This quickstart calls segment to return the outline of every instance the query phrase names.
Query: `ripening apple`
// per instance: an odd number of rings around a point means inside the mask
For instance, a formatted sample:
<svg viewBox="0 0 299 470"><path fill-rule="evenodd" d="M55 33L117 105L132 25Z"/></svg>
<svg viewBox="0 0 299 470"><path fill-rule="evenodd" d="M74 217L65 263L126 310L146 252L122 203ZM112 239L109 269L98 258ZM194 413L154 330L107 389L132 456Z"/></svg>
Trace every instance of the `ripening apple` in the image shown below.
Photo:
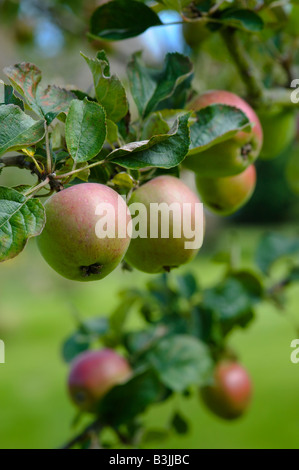
<svg viewBox="0 0 299 470"><path fill-rule="evenodd" d="M68 387L70 395L74 403L83 411L91 412L95 411L99 402L107 393L111 388L128 380L132 374L132 370L127 360L111 349L92 350L79 354L71 364L68 382Z"/></svg>
<svg viewBox="0 0 299 470"><path fill-rule="evenodd" d="M246 370L241 365L236 362L225 360L221 360L216 366L214 371L213 382L211 385L205 386L200 389L200 394L206 406L216 415L224 419L231 420L240 417L247 409L251 400L252 390L252 386L250 378Z"/></svg>
<svg viewBox="0 0 299 470"><path fill-rule="evenodd" d="M263 128L264 138L263 144L260 155L260 158L265 159L269 159L274 158L282 153L295 138L296 134L296 116L293 109L277 109L275 110L265 110L258 113L261 124Z"/></svg>
<svg viewBox="0 0 299 470"><path fill-rule="evenodd" d="M213 104L222 104L231 106L243 111L253 126L251 132L238 131L233 137L210 148L202 152L187 155L183 163L185 167L199 174L203 177L221 177L230 176L241 173L251 164L255 161L259 154L263 143L263 131L259 119L254 111L249 104L237 95L227 91L219 90L206 92L194 100L187 108L196 111Z"/></svg>
<svg viewBox="0 0 299 470"><path fill-rule="evenodd" d="M39 249L44 258L53 269L67 279L79 281L89 281L102 279L117 267L124 256L130 242L127 226L130 220L130 215L125 202L117 192L105 185L93 183L75 185L53 195L45 202L46 224L42 233L37 239ZM95 231L101 221L110 227L113 231ZM107 213L103 210L107 205Z"/></svg>
<svg viewBox="0 0 299 470"><path fill-rule="evenodd" d="M164 175L155 178L143 185L134 192L128 204L131 212L133 225L132 238L125 260L131 265L141 271L149 273L158 273L168 271L192 260L195 256L202 244L204 225L202 206L197 196L179 179L168 175ZM161 216L155 217L159 207L162 211ZM135 208L142 204L142 210L137 209L135 215Z"/></svg>
<svg viewBox="0 0 299 470"><path fill-rule="evenodd" d="M206 178L196 175L196 185L202 201L211 211L219 215L225 216L234 213L248 201L254 191L256 183L256 171L254 165L250 165L245 171L237 175L220 178Z"/></svg>

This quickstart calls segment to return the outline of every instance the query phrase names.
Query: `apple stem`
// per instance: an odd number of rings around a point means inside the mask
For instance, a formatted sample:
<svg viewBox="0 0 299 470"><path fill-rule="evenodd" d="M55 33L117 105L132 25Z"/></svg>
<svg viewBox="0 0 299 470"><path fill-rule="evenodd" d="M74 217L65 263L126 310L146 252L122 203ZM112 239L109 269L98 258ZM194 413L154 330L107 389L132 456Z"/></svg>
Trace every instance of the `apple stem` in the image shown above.
<svg viewBox="0 0 299 470"><path fill-rule="evenodd" d="M47 162L47 171L49 174L52 173L52 158L51 154L49 138L48 127L48 126L45 120L44 126L45 130L45 142L46 146Z"/></svg>
<svg viewBox="0 0 299 470"><path fill-rule="evenodd" d="M39 184L32 187L26 192L23 194L27 197L30 196L30 198L33 197L34 194L39 191L39 190L47 185L48 185L49 181L50 181L48 177L46 179Z"/></svg>
<svg viewBox="0 0 299 470"><path fill-rule="evenodd" d="M88 165L85 167L70 171L70 172L63 174L58 174L54 176L54 179L64 179L75 174L77 174L88 169L95 167L104 163L104 160L102 160L89 165Z"/></svg>

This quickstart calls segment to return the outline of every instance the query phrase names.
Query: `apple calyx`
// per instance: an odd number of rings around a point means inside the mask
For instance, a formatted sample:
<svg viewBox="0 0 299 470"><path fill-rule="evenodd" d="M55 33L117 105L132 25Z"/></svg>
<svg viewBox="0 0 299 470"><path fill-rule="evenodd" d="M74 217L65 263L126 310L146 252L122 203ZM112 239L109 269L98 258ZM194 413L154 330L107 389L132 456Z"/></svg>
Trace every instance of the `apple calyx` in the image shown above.
<svg viewBox="0 0 299 470"><path fill-rule="evenodd" d="M100 274L103 267L103 265L96 263L89 266L81 266L80 268L82 272L84 277L88 277L92 275L95 275Z"/></svg>
<svg viewBox="0 0 299 470"><path fill-rule="evenodd" d="M244 160L247 160L249 155L253 149L251 143L246 143L241 149L241 154Z"/></svg>

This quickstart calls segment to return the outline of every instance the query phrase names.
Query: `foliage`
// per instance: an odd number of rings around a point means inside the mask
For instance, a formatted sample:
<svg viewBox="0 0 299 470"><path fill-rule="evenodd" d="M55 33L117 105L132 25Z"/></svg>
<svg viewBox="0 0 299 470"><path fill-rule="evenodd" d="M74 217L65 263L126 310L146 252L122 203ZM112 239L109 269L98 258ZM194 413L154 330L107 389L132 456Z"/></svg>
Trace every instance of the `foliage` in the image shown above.
<svg viewBox="0 0 299 470"><path fill-rule="evenodd" d="M90 70L94 86L93 92L42 84L42 73L36 65L25 62L4 69L10 84L0 83L0 172L14 166L33 173L37 178L35 186L0 187L1 202L0 221L1 242L0 262L16 256L23 250L28 239L40 235L46 221L41 199L47 189L46 196L83 180L108 185L128 199L134 189L156 176L167 173L180 176L180 166L189 152L196 155L237 136L252 132L252 126L247 116L237 108L219 103L191 113L189 105L196 93L193 87L194 68L189 56L178 53L168 53L161 69L146 66L141 52L134 53L127 67L128 89L111 70L106 51L100 50L93 58L81 53ZM162 437L153 430L143 428L142 414L150 407L176 394L188 395L210 382L216 363L223 357L237 359L228 346L229 335L237 328L247 328L254 319L257 305L262 302L271 302L281 309L285 304L284 290L299 279L298 238L265 234L256 251L256 268L248 270L235 265L233 252L219 254L216 258L225 264L225 273L221 281L203 290L192 273L176 276L166 274L149 282L144 290L129 289L121 293L119 306L107 317L93 318L79 324L76 331L65 341L62 350L64 360L69 363L81 353L91 348L102 346L119 350L127 357L134 372L129 380L112 388L98 405L95 421L67 446L91 447L94 432L99 436L108 428L113 430L118 443L127 446L141 446L150 439ZM176 10L185 24L203 22L212 38L220 38L243 83L248 100L257 110L292 107L289 89L295 59L294 46L299 34L292 29L295 8L284 9L278 2L219 2L196 0L160 0L156 2L129 0L111 0L90 12L89 39L116 41L135 37L150 28L164 26L158 13L168 9ZM176 409L166 431L172 429L179 434L188 432L188 421ZM285 261L285 276L272 286L269 274L278 260ZM275 51L274 58L263 52L259 71L253 64L257 54L256 42L271 51ZM130 331L128 319L132 313L139 315L142 327ZM18 15L18 2L5 1L7 15ZM84 8L83 2L67 2L67 10L77 14ZM57 21L62 3L57 0L53 9L53 21ZM59 27L67 28L63 17ZM211 58L218 52L210 50Z"/></svg>
<svg viewBox="0 0 299 470"><path fill-rule="evenodd" d="M273 303L280 309L285 307L284 296L287 286L299 280L299 255L298 242L290 237L268 233L260 240L256 253L256 269L247 269L231 265L232 253L220 253L215 256L215 261L222 260L226 268L224 277L212 287L203 288L191 271L178 276L164 274L148 283L145 289L132 289L120 292L120 303L110 315L91 319L82 323L71 337L66 340L63 347L63 357L68 363L87 348L111 347L120 349L129 360L134 372L132 377L127 382L112 389L99 404L96 423L101 422L99 440L107 428L114 428L117 438L109 443L105 441L105 445L116 445L118 440L128 446L143 446L150 438L154 441L162 436L144 426L143 414L148 408L177 394L192 395L197 392L196 386L209 384L214 365L222 358L231 358L235 360L238 354L229 347L229 340L232 332L237 328L248 328L254 319L258 305L265 302ZM181 416L179 409L174 414L170 424L165 423L165 434L171 429L179 434L187 433L189 420ZM285 265L286 272L283 278L274 283L272 279L273 263L279 261ZM139 329L130 329L129 315L140 316ZM73 445L79 444L82 436L84 442L88 442L89 438L84 431ZM293 252L297 254L290 265L290 256Z"/></svg>

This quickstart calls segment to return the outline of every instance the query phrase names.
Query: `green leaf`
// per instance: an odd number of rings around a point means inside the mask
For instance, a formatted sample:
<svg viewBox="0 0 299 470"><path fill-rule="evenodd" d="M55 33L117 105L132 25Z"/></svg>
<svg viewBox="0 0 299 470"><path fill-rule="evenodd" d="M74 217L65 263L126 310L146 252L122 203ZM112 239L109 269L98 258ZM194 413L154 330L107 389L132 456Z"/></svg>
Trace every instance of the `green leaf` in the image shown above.
<svg viewBox="0 0 299 470"><path fill-rule="evenodd" d="M62 356L66 362L70 362L79 354L89 349L92 343L100 338L108 332L109 326L107 318L103 317L93 317L83 321L80 325L78 330L68 338L64 343L62 349Z"/></svg>
<svg viewBox="0 0 299 470"><path fill-rule="evenodd" d="M104 143L106 136L105 112L102 106L97 103L91 102L86 99L82 101L78 100L73 100L70 107L67 118L65 131L66 133L66 141L68 150L73 159L76 163L88 161L97 155L100 151Z"/></svg>
<svg viewBox="0 0 299 470"><path fill-rule="evenodd" d="M159 302L162 306L167 308L172 307L172 303L177 300L177 294L169 285L169 280L166 273L154 278L150 280L147 284L147 288L152 296ZM152 303L152 298L151 301Z"/></svg>
<svg viewBox="0 0 299 470"><path fill-rule="evenodd" d="M195 154L221 142L229 139L239 131L250 131L251 127L248 118L243 112L236 108L227 105L213 104L196 112L197 122L190 126L190 136L191 142L189 154Z"/></svg>
<svg viewBox="0 0 299 470"><path fill-rule="evenodd" d="M238 325L245 326L252 317L252 308L256 301L256 297L253 293L251 283L248 287L245 282L241 281L234 277L229 277L220 284L215 287L211 288L205 290L203 298L203 307L216 313L217 317L222 324L227 333L233 326Z"/></svg>
<svg viewBox="0 0 299 470"><path fill-rule="evenodd" d="M157 14L152 11L148 6L137 1L129 0L115 0L105 4L96 9L90 19L90 35L97 38L101 38L109 40L121 40L137 36L141 34L149 28L153 26L161 25L162 23Z"/></svg>
<svg viewBox="0 0 299 470"><path fill-rule="evenodd" d="M81 170L81 171L71 176L69 180L69 183L73 182L77 177L80 181L88 182L90 174L90 170L88 167L88 163L86 162L81 162L76 164L76 170L82 169ZM60 174L64 174L72 171L74 164L74 160L71 158L67 158L65 165L61 166L59 166L59 170Z"/></svg>
<svg viewBox="0 0 299 470"><path fill-rule="evenodd" d="M264 287L262 282L259 276L255 272L247 270L239 270L231 273L229 277L233 279L237 279L242 285L250 297L252 302L255 303L260 302L264 295Z"/></svg>
<svg viewBox="0 0 299 470"><path fill-rule="evenodd" d="M256 262L259 267L265 274L269 274L270 269L273 263L280 258L292 255L299 252L299 238L292 238L281 234L273 233L266 233L262 238L258 246L256 256Z"/></svg>
<svg viewBox="0 0 299 470"><path fill-rule="evenodd" d="M24 102L14 94L14 91L12 86L11 85L7 85L2 82L2 80L0 80L0 105L15 104L13 105L19 106L24 112Z"/></svg>
<svg viewBox="0 0 299 470"><path fill-rule="evenodd" d="M88 93L81 91L83 90L71 89L71 91L75 96L77 98L81 100L85 100L83 99L86 98L90 101L97 101L96 98L91 97ZM79 54L82 55L82 53Z"/></svg>
<svg viewBox="0 0 299 470"><path fill-rule="evenodd" d="M76 96L71 92L65 89L55 86L49 85L45 90L41 90L40 85L42 77L41 71L33 64L24 62L10 67L5 68L4 71L9 78L14 87L25 99L29 107L40 116L46 118L48 124L50 124L59 114L67 112L71 102Z"/></svg>
<svg viewBox="0 0 299 470"><path fill-rule="evenodd" d="M165 389L156 376L152 371L146 370L135 374L133 377L124 384L116 386L105 396L100 405L99 414L102 418L103 422L113 426L116 426L130 422L135 417L145 411L147 407L162 400L165 396Z"/></svg>
<svg viewBox="0 0 299 470"><path fill-rule="evenodd" d="M179 287L179 291L180 295L188 299L190 299L198 290L198 286L197 281L195 277L192 273L187 273L185 274L177 277L177 282Z"/></svg>
<svg viewBox="0 0 299 470"><path fill-rule="evenodd" d="M147 105L145 112L146 115L153 110L159 102L166 99L173 95L179 85L183 82L190 77L193 72L193 65L188 57L178 53L169 53L166 55L164 68L161 74L159 74L158 79L157 85L154 93Z"/></svg>
<svg viewBox="0 0 299 470"><path fill-rule="evenodd" d="M4 72L8 77L16 91L22 95L25 99L30 108L39 115L42 115L41 109L37 102L37 89L42 77L40 69L31 63L22 62L22 63L12 66L4 68Z"/></svg>
<svg viewBox="0 0 299 470"><path fill-rule="evenodd" d="M116 75L110 75L110 66L104 50L97 53L96 58L92 59L82 53L81 55L87 63L92 73L97 101L105 108L107 118L115 122L119 121L128 113L128 103L125 90L121 82Z"/></svg>
<svg viewBox="0 0 299 470"><path fill-rule="evenodd" d="M139 290L130 289L121 294L121 300L119 304L113 312L109 319L109 336L110 342L112 339L112 344L117 344L121 341L127 319L135 302L139 299Z"/></svg>
<svg viewBox="0 0 299 470"><path fill-rule="evenodd" d="M130 85L132 94L140 115L145 117L157 107L159 103L173 95L179 85L189 78L193 71L193 67L189 58L179 53L171 53L167 54L163 71L154 79L151 73L145 66L141 57L141 52L134 54L132 59L128 66L128 73L130 81Z"/></svg>
<svg viewBox="0 0 299 470"><path fill-rule="evenodd" d="M160 443L166 440L169 436L169 431L167 430L153 429L147 429L149 430L145 430L145 432L142 438L142 443L150 443L154 441L158 441Z"/></svg>
<svg viewBox="0 0 299 470"><path fill-rule="evenodd" d="M142 59L142 50L133 54L132 58L129 63L127 68L130 85L131 92L137 107L139 114L143 116L147 104L150 100L154 93L156 88L156 82L152 77L149 71L146 67Z"/></svg>
<svg viewBox="0 0 299 470"><path fill-rule="evenodd" d="M186 434L189 430L189 426L186 420L180 413L176 412L173 417L171 421L171 425L177 433L181 435Z"/></svg>
<svg viewBox="0 0 299 470"><path fill-rule="evenodd" d="M172 390L182 392L190 386L195 384L200 385L204 384L208 377L213 366L213 362L210 356L208 348L201 342L195 338L188 335L175 335L162 339L146 356L146 360L156 371L161 381Z"/></svg>
<svg viewBox="0 0 299 470"><path fill-rule="evenodd" d="M162 111L168 110L171 112L174 110L185 109L189 96L192 96L193 91L192 89L193 73L177 86L174 93L170 96L163 100L157 105L156 109Z"/></svg>
<svg viewBox="0 0 299 470"><path fill-rule="evenodd" d="M25 195L26 192L30 189L31 189L31 186L29 185L20 185L18 186L12 187L13 190L14 188L14 190L19 192L20 193Z"/></svg>
<svg viewBox="0 0 299 470"><path fill-rule="evenodd" d="M127 190L131 190L134 186L136 183L132 177L132 176L125 172L120 172L115 175L111 181L111 183L120 188L126 189Z"/></svg>
<svg viewBox="0 0 299 470"><path fill-rule="evenodd" d="M38 95L37 100L42 112L46 119L49 125L60 113L67 113L71 103L76 97L73 93L65 89L55 86L49 86L45 90L41 91L38 90Z"/></svg>
<svg viewBox="0 0 299 470"><path fill-rule="evenodd" d="M206 343L220 344L223 339L223 333L220 322L218 317L212 309L206 308L200 304L201 305L194 306L191 312L191 317L192 321L191 325L193 334L200 339Z"/></svg>
<svg viewBox="0 0 299 470"><path fill-rule="evenodd" d="M84 320L81 324L81 330L97 336L99 337L107 333L109 329L109 325L108 320L106 317L91 317L91 318Z"/></svg>
<svg viewBox="0 0 299 470"><path fill-rule="evenodd" d="M228 26L251 32L258 32L262 30L264 26L263 20L258 14L253 11L248 9L243 9L229 8L222 11L219 19L223 23Z"/></svg>
<svg viewBox="0 0 299 470"><path fill-rule="evenodd" d="M162 118L162 116L160 112L156 112L149 115L147 119L143 122L141 138L143 140L147 140L156 135L166 134L169 132L170 128L166 121Z"/></svg>
<svg viewBox="0 0 299 470"><path fill-rule="evenodd" d="M1 241L0 248L0 262L13 258L18 255L24 248L29 238L39 235L42 231L45 223L45 214L44 207L38 199L31 199L27 200L26 197L16 190L4 187L0 187L0 237Z"/></svg>
<svg viewBox="0 0 299 470"><path fill-rule="evenodd" d="M169 329L166 325L159 323L159 324L147 327L147 329L138 331L133 331L126 334L124 339L124 343L127 349L131 355L135 355L139 356L149 349L163 337L167 334Z"/></svg>
<svg viewBox="0 0 299 470"><path fill-rule="evenodd" d="M80 332L76 332L67 339L64 343L62 347L62 356L64 360L68 363L72 361L77 355L89 349L91 341L88 336Z"/></svg>
<svg viewBox="0 0 299 470"><path fill-rule="evenodd" d="M295 266L291 271L288 277L289 282L299 282L299 266Z"/></svg>
<svg viewBox="0 0 299 470"><path fill-rule="evenodd" d="M44 136L44 121L36 121L26 114L17 106L11 104L4 106L0 106L0 156L9 151L18 150L24 147L33 145L41 140Z"/></svg>
<svg viewBox="0 0 299 470"><path fill-rule="evenodd" d="M285 170L285 173L288 185L289 185L292 192L297 196L299 196L299 143L297 142L293 144L291 149L287 149L288 154L288 158Z"/></svg>
<svg viewBox="0 0 299 470"><path fill-rule="evenodd" d="M188 152L189 146L189 129L188 124L189 112L177 119L172 129L167 134L155 136L148 140L130 143L110 153L108 157L112 162L117 164L126 168L135 169L152 166L162 168L171 168L176 166L182 162Z"/></svg>
<svg viewBox="0 0 299 470"><path fill-rule="evenodd" d="M171 10L175 10L179 12L181 12L184 8L190 4L190 0L162 0L161 3L163 3L167 8Z"/></svg>
<svg viewBox="0 0 299 470"><path fill-rule="evenodd" d="M113 144L118 143L119 140L118 129L117 125L112 121L108 119L106 120L107 128L107 134L106 138L108 142L108 143Z"/></svg>

